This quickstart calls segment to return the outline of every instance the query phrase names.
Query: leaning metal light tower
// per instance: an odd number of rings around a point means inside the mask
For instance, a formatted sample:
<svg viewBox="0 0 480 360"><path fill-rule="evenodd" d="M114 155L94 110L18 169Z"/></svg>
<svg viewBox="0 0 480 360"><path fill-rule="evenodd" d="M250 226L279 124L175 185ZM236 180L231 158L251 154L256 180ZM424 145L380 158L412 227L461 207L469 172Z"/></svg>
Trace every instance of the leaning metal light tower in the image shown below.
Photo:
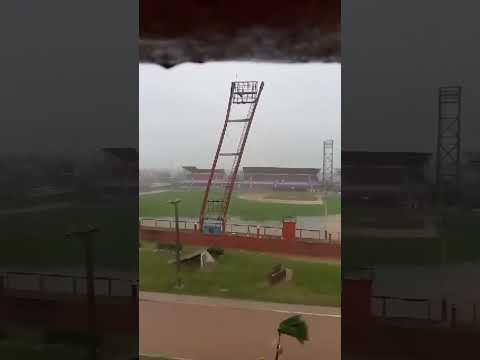
<svg viewBox="0 0 480 360"><path fill-rule="evenodd" d="M265 83L254 81L231 82L230 93L226 116L223 128L214 158L202 204L199 221L200 230L203 231L205 222L207 221L220 226L222 231L224 231L229 206L237 175L245 147L246 142L252 123L255 112ZM222 189L218 192L211 192L214 178L216 173L217 162L220 157L227 159L231 159L231 164L230 171L227 175L226 180L220 183ZM236 151L223 151L225 135L229 126L243 126L237 141ZM236 114L233 119L231 114Z"/></svg>

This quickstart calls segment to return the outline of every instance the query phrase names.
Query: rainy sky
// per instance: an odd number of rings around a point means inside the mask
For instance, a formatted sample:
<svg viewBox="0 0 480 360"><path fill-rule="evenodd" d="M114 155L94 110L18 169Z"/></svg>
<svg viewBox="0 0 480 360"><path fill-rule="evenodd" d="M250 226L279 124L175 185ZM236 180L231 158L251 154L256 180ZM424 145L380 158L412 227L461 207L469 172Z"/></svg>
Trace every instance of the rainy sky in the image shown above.
<svg viewBox="0 0 480 360"><path fill-rule="evenodd" d="M258 105L242 161L242 166L322 167L323 140L334 139L334 167L340 167L341 129L341 68L339 64L286 64L235 62L215 62L204 64L184 64L167 70L154 65L139 65L139 143L141 168L178 168L185 165L210 168L224 122L231 82L249 80L264 81L264 89ZM231 135L226 137L225 144L236 144L239 135L233 129Z"/></svg>

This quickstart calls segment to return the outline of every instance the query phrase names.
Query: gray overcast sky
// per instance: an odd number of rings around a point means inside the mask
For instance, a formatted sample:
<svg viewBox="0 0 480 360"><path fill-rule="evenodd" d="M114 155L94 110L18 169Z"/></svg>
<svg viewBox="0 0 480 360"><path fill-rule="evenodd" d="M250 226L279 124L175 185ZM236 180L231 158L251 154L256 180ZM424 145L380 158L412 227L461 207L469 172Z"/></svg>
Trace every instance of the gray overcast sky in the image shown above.
<svg viewBox="0 0 480 360"><path fill-rule="evenodd" d="M140 168L179 167L185 165L210 167L224 121L231 81L252 80L265 81L265 86L256 113L242 162L244 166L322 167L323 140L333 139L335 143L334 167L340 167L341 129L341 68L339 64L280 64L237 62L223 62L202 64L184 64L167 70L154 65L139 65L139 126Z"/></svg>

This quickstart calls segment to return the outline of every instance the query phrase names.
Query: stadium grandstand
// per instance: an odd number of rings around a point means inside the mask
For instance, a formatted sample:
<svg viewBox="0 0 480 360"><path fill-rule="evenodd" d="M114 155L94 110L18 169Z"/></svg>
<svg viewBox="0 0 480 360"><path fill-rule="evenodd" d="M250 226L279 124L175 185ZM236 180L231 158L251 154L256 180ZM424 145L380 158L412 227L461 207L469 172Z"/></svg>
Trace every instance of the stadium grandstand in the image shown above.
<svg viewBox="0 0 480 360"><path fill-rule="evenodd" d="M263 190L300 191L311 191L318 190L320 186L320 183L318 178L319 168L296 168L274 167L243 167L242 179L240 181L242 185L242 188L252 190Z"/></svg>
<svg viewBox="0 0 480 360"><path fill-rule="evenodd" d="M317 191L321 184L318 177L320 168L295 168L273 167L243 167L237 177L236 186L238 190L253 191L276 191ZM206 187L211 169L202 169L191 166L184 166L184 179L180 182L185 186L189 186ZM227 172L223 169L217 169L213 182L215 184L223 184L227 179Z"/></svg>
<svg viewBox="0 0 480 360"><path fill-rule="evenodd" d="M207 185L211 170L212 169L203 169L192 166L184 166L183 169L185 173L185 177L183 181L182 180L182 185L197 186L204 187ZM223 183L226 179L226 173L224 169L215 169L215 175L213 179L213 184L218 184Z"/></svg>

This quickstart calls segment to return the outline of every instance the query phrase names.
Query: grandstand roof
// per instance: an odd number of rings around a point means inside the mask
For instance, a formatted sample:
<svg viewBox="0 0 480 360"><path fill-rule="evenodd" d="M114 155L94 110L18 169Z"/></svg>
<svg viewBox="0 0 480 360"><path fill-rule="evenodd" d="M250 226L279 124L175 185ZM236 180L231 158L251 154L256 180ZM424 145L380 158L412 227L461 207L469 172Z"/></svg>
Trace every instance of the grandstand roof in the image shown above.
<svg viewBox="0 0 480 360"><path fill-rule="evenodd" d="M276 167L243 167L243 172L246 174L302 174L317 175L320 170L319 168L298 168Z"/></svg>
<svg viewBox="0 0 480 360"><path fill-rule="evenodd" d="M211 169L203 169L192 166L183 166L183 169L189 172L194 173L210 173L211 171ZM215 173L220 174L225 174L225 170L223 169L217 169L216 168Z"/></svg>

